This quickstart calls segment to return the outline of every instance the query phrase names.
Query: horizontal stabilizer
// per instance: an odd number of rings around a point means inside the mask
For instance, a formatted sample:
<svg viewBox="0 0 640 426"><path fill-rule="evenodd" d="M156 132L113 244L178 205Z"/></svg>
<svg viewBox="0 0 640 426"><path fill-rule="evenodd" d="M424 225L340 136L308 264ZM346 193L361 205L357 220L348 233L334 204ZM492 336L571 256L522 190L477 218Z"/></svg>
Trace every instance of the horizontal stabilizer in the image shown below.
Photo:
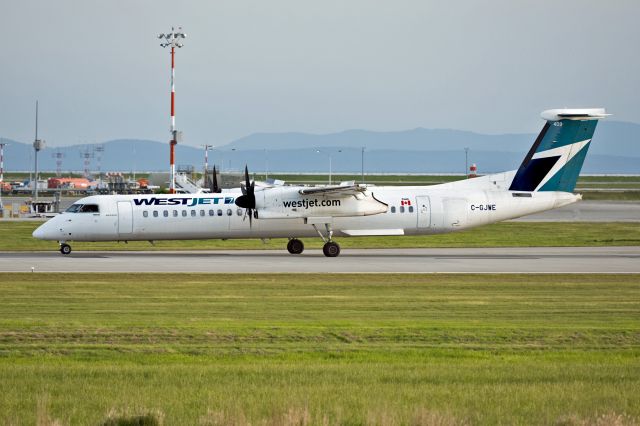
<svg viewBox="0 0 640 426"><path fill-rule="evenodd" d="M541 113L541 117L545 120L550 121L557 121L565 119L574 120L595 120L607 117L611 114L606 114L605 109L601 108L589 108L587 109L584 108L580 109L553 109L547 110Z"/></svg>

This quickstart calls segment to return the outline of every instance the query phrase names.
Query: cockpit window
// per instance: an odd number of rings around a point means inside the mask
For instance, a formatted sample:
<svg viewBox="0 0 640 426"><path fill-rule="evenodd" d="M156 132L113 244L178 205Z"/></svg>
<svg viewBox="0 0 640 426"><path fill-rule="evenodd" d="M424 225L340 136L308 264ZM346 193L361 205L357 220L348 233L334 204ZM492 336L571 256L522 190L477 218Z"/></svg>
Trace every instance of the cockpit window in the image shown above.
<svg viewBox="0 0 640 426"><path fill-rule="evenodd" d="M84 204L80 210L81 213L99 213L99 209L98 205L92 204Z"/></svg>
<svg viewBox="0 0 640 426"><path fill-rule="evenodd" d="M66 212L73 213L99 213L99 209L98 205L94 204L72 204L66 211Z"/></svg>

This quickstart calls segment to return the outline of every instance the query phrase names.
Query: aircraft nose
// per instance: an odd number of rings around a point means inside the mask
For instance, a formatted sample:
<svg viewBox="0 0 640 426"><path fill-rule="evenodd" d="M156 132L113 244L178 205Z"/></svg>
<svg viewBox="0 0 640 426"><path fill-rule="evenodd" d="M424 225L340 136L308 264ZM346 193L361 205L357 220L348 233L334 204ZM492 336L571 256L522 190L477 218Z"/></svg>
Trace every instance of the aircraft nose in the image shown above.
<svg viewBox="0 0 640 426"><path fill-rule="evenodd" d="M33 231L32 236L37 239L48 240L53 240L58 239L54 232L54 228L50 220L41 225Z"/></svg>
<svg viewBox="0 0 640 426"><path fill-rule="evenodd" d="M45 235L46 233L45 229L46 223L41 225L33 231L32 236L37 239L45 239Z"/></svg>

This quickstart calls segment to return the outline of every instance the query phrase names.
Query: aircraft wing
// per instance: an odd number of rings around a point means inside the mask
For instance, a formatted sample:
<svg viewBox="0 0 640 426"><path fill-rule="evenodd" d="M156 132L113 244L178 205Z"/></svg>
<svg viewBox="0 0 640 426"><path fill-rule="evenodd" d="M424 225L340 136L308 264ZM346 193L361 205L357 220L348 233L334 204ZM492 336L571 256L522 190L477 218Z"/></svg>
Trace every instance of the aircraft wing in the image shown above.
<svg viewBox="0 0 640 426"><path fill-rule="evenodd" d="M346 185L330 186L322 187L304 188L297 191L302 195L321 195L337 197L357 196L365 192L366 188L359 185Z"/></svg>

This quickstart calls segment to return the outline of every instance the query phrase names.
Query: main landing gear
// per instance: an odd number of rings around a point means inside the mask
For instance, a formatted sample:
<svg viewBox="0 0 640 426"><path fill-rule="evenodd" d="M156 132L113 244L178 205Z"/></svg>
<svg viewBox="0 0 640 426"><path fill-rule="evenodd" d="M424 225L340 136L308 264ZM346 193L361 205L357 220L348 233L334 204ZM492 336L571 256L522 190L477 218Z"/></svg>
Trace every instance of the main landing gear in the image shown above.
<svg viewBox="0 0 640 426"><path fill-rule="evenodd" d="M319 230L316 224L312 224L313 227L324 242L323 252L326 257L337 257L340 253L340 248L339 244L332 240L332 236L333 232L329 223L324 223L326 234L325 236L322 231ZM290 254L301 254L304 250L304 245L302 241L296 238L291 238L286 246Z"/></svg>
<svg viewBox="0 0 640 426"><path fill-rule="evenodd" d="M339 244L333 241L328 241L324 244L323 248L323 252L326 257L337 257L340 253L340 248Z"/></svg>
<svg viewBox="0 0 640 426"><path fill-rule="evenodd" d="M323 252L326 257L337 257L340 253L340 245L332 240L333 230L332 232L331 224L327 223L323 223L326 231L326 236L317 228L316 224L312 224L313 227L325 243L323 247Z"/></svg>
<svg viewBox="0 0 640 426"><path fill-rule="evenodd" d="M69 245L65 243L60 243L60 250L61 254L66 255L70 254L72 250L70 245Z"/></svg>
<svg viewBox="0 0 640 426"><path fill-rule="evenodd" d="M290 239L287 245L287 250L288 250L290 254L301 254L304 250L304 245L302 241L298 239L294 238Z"/></svg>

